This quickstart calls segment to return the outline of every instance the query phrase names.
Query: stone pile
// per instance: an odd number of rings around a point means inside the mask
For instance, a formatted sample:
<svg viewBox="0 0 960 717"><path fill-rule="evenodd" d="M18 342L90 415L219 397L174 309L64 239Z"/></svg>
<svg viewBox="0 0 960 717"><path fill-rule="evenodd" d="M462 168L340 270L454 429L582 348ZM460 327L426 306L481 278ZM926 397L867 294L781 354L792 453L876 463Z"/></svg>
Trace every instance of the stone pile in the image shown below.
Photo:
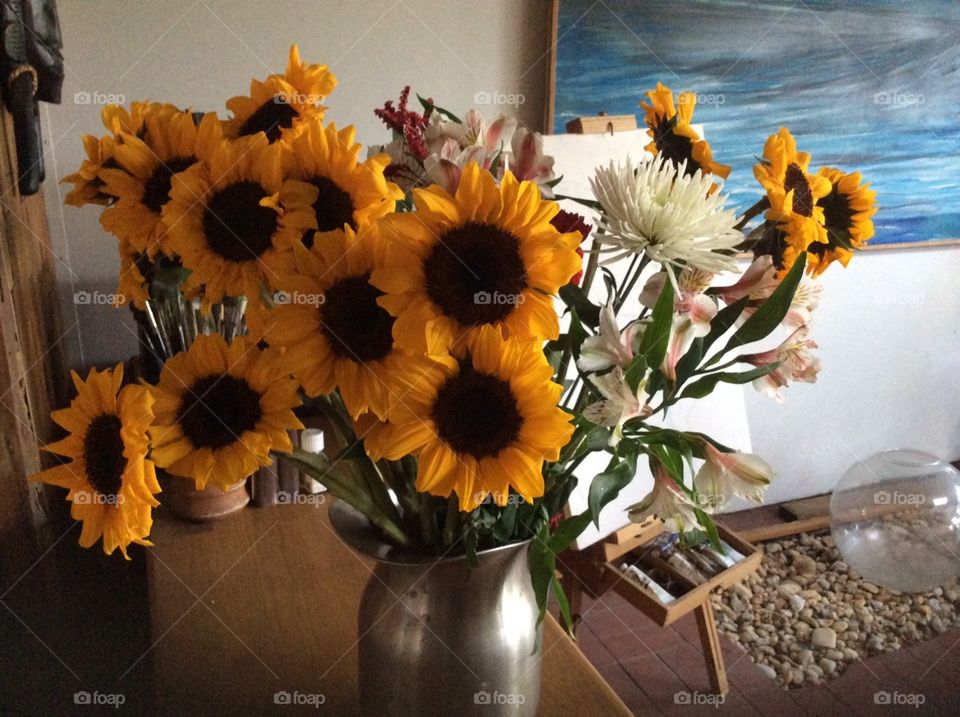
<svg viewBox="0 0 960 717"><path fill-rule="evenodd" d="M828 531L821 534L803 534L763 544L764 556L761 567L746 581L712 598L719 629L744 647L758 666L787 689L817 683L838 676L852 663L867 656L899 649L902 645L932 637L960 624L960 588L956 583L936 588L927 594L909 594L886 589L866 581L844 562Z"/></svg>

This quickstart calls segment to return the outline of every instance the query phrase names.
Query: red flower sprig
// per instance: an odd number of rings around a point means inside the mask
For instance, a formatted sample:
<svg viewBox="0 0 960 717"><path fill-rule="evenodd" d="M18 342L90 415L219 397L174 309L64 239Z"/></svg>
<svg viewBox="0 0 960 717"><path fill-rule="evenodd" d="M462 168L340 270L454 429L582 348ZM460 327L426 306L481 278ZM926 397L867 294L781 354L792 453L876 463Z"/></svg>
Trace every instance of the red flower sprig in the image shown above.
<svg viewBox="0 0 960 717"><path fill-rule="evenodd" d="M407 109L411 87L406 85L400 94L398 105L395 107L392 100L386 101L383 107L374 110L375 115L383 121L386 126L404 138L410 153L418 159L423 160L428 154L424 137L424 133L429 124L429 113L422 114ZM432 100L427 101L432 104Z"/></svg>

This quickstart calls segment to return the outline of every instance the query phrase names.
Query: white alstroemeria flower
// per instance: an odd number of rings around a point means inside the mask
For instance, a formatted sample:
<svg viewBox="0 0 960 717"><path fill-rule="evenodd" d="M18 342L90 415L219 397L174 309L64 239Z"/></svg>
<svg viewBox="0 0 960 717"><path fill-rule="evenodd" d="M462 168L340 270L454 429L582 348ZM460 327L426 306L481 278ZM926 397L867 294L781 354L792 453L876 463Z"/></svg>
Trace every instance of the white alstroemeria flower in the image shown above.
<svg viewBox="0 0 960 717"><path fill-rule="evenodd" d="M654 482L653 489L639 502L627 509L631 522L641 523L651 516L657 517L664 521L667 531L674 533L681 533L694 529L698 525L693 504L688 496L669 475L664 465L658 461L652 467Z"/></svg>
<svg viewBox="0 0 960 717"><path fill-rule="evenodd" d="M686 175L684 162L678 167L662 156L636 166L628 159L622 166L611 162L608 167L598 167L591 181L593 193L602 206L601 224L605 234L597 234L597 240L612 247L615 254L611 261L630 255L643 253L662 264L676 286L674 267L688 266L714 273L736 269L736 261L732 252L744 239L736 228L736 212L723 207L727 197L713 190L715 177L703 175L699 170L692 175Z"/></svg>
<svg viewBox="0 0 960 717"><path fill-rule="evenodd" d="M808 337L809 331L808 326L804 325L798 328L782 343L774 349L765 352L743 356L741 360L758 367L767 366L775 362L782 362L776 370L752 382L757 391L776 399L779 403L784 401L778 389L788 386L791 381L814 383L821 368L821 360L812 353L811 349L817 348L817 344Z"/></svg>
<svg viewBox="0 0 960 717"><path fill-rule="evenodd" d="M798 286L783 322L784 325L792 328L808 325L812 318L812 312L819 304L822 288L820 283L805 277Z"/></svg>
<svg viewBox="0 0 960 717"><path fill-rule="evenodd" d="M735 495L762 504L764 493L773 476L773 470L769 464L757 455L739 452L729 453L721 451L709 443L705 443L705 461L694 479L694 486L704 503L701 507L709 512L726 505Z"/></svg>
<svg viewBox="0 0 960 717"><path fill-rule="evenodd" d="M622 438L622 427L625 422L634 417L650 415L650 408L646 401L646 376L639 381L636 391L632 390L621 367L616 365L608 374L591 376L591 381L604 398L583 408L583 415L594 424L614 428L609 445L616 445Z"/></svg>
<svg viewBox="0 0 960 717"><path fill-rule="evenodd" d="M581 346L581 354L576 364L582 371L589 372L603 371L613 366L628 367L635 357L642 331L642 324L635 322L627 326L622 333L619 328L611 301L601 310L598 334L585 339Z"/></svg>

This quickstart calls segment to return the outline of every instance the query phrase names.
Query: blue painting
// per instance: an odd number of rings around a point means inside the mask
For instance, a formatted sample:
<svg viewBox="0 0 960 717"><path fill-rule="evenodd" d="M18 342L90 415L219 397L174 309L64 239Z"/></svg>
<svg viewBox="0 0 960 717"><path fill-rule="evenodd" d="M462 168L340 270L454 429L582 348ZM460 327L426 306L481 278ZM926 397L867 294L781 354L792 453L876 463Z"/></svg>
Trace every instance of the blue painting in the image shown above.
<svg viewBox="0 0 960 717"><path fill-rule="evenodd" d="M669 0L559 0L553 130L561 133L569 119L599 114L635 114L642 125L643 115L638 103L659 80L676 92L689 89L699 97L693 122L703 123L716 160L734 167L725 189L739 209L754 203L758 189L751 170L767 136L786 125L797 138L799 149L812 153L812 169L826 164L862 173L877 191L876 235L870 245L912 244L960 239L960 3L954 0L903 2L896 0L708 0L700 3Z"/></svg>

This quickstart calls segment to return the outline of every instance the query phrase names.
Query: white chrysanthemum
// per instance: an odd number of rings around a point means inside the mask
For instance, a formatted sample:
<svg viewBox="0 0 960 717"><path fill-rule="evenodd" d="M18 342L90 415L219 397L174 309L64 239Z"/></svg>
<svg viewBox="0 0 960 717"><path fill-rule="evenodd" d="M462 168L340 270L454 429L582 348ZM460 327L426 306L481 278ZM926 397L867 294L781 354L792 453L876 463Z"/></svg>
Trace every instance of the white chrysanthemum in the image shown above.
<svg viewBox="0 0 960 717"><path fill-rule="evenodd" d="M699 170L691 176L685 175L685 162L676 167L663 157L635 166L628 157L625 164L597 168L591 182L593 193L602 206L601 227L604 232L595 234L597 241L612 247L606 251L616 251L613 261L628 255L643 253L664 266L676 285L673 267L688 266L714 273L737 269L732 252L744 239L736 227L736 211L724 209L726 197L713 189L716 177L703 175Z"/></svg>

